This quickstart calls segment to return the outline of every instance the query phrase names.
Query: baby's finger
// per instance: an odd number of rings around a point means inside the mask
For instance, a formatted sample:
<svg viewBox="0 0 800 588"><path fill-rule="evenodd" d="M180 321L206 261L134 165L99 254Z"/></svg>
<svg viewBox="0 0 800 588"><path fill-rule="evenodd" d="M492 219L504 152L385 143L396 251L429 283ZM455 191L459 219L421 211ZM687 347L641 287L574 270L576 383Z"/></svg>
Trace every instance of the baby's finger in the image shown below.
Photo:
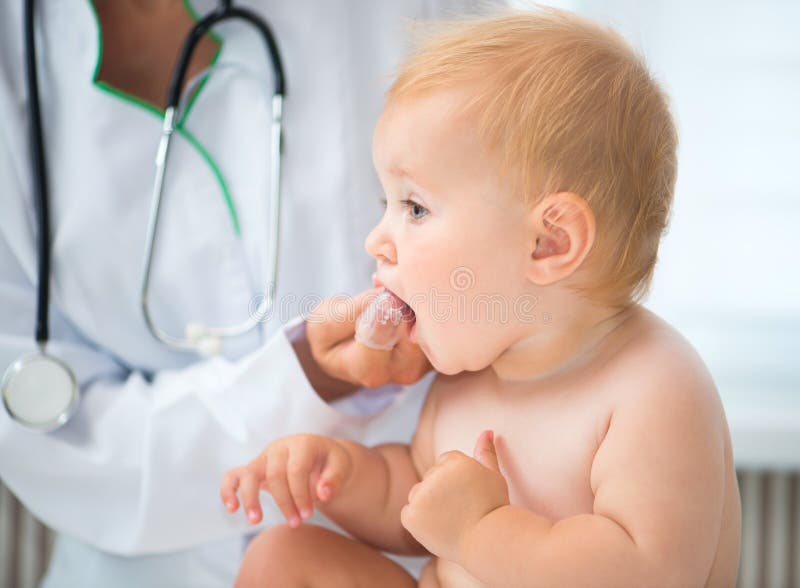
<svg viewBox="0 0 800 588"><path fill-rule="evenodd" d="M344 477L349 468L349 458L346 452L342 451L331 450L328 454L326 462L318 479L316 492L319 499L324 502L330 500L341 487L344 482Z"/></svg>
<svg viewBox="0 0 800 588"><path fill-rule="evenodd" d="M286 456L281 459L269 459L267 466L266 477L270 492L276 504L292 528L300 525L300 518L289 488L287 479L286 460Z"/></svg>
<svg viewBox="0 0 800 588"><path fill-rule="evenodd" d="M239 502L236 493L240 484L240 474L244 468L238 467L230 470L225 473L221 482L220 495L222 500L229 512L235 512L239 507Z"/></svg>
<svg viewBox="0 0 800 588"><path fill-rule="evenodd" d="M290 456L287 466L287 475L290 492L297 509L302 519L307 519L313 514L313 506L309 494L309 480L311 467L311 463L307 456Z"/></svg>
<svg viewBox="0 0 800 588"><path fill-rule="evenodd" d="M243 507L249 522L253 524L260 522L262 514L259 499L260 482L258 477L250 470L246 470L240 477L240 484L239 491Z"/></svg>

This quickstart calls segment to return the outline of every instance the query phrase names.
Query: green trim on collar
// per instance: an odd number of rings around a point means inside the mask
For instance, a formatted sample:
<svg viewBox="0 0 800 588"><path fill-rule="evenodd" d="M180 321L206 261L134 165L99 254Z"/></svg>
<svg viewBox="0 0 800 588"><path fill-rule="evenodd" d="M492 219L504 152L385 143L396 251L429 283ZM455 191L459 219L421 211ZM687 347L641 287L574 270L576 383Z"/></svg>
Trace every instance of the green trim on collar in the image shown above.
<svg viewBox="0 0 800 588"><path fill-rule="evenodd" d="M186 120L208 79L204 78L190 99L185 110L176 126L176 131L189 142L211 169L223 194L230 217L234 231L237 237L241 235L239 219L228 187L219 167L210 155L208 151L190 131L185 126ZM93 0L87 0L94 18L97 32L97 57L92 79L93 86L119 99L139 107L160 119L164 119L164 110L149 102L110 85L102 81L98 81L99 70L102 62L103 48L102 32ZM211 36L220 44L212 59L211 66L215 65L222 50L224 39L210 32ZM200 19L189 0L182 0L184 7L196 23Z"/></svg>

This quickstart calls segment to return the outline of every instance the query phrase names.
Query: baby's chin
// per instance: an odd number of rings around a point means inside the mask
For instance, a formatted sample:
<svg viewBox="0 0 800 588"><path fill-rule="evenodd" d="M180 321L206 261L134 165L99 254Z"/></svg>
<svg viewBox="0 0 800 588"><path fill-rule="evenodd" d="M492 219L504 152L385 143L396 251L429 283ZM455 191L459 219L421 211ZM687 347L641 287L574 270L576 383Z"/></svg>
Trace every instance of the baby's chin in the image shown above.
<svg viewBox="0 0 800 588"><path fill-rule="evenodd" d="M436 361L436 360L426 353L426 354L434 369L439 373L445 375L455 375L463 371L463 368L457 367L451 364L442 364Z"/></svg>
<svg viewBox="0 0 800 588"><path fill-rule="evenodd" d="M438 362L428 354L426 352L426 355L431 363L435 370L441 374L450 376L458 374L465 371L474 372L481 371L491 365L490 363L484 363L476 364L472 366L466 365L462 362L450 361L452 362L442 363Z"/></svg>
<svg viewBox="0 0 800 588"><path fill-rule="evenodd" d="M444 361L444 359L441 355L441 347L437 345L430 346L424 339L417 339L417 343L435 370L440 373L446 375L453 375L463 370L456 368L450 361ZM437 353L432 352L434 348L437 349Z"/></svg>
<svg viewBox="0 0 800 588"><path fill-rule="evenodd" d="M491 361L485 360L482 358L472 358L468 357L461 351L448 349L446 345L442 345L436 344L430 345L423 339L418 342L423 352L426 356L435 370L444 375L455 375L464 371L480 371L491 365Z"/></svg>

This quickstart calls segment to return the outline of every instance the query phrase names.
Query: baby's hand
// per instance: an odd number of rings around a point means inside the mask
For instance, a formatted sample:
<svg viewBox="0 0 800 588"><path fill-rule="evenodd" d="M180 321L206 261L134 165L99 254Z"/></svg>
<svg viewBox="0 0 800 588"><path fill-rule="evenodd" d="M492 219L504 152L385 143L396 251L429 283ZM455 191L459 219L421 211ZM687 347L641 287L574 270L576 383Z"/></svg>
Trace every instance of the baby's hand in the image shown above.
<svg viewBox="0 0 800 588"><path fill-rule="evenodd" d="M424 475L422 480L411 488L408 497L408 503L401 511L401 523L412 535L435 556L458 562L459 548L462 541L483 516L499 507L509 504L509 499L507 483L499 468L492 432L487 430L479 436L472 458L459 451L449 451L440 455L437 461Z"/></svg>
<svg viewBox="0 0 800 588"><path fill-rule="evenodd" d="M352 465L349 454L343 446L335 440L327 437L303 434L280 438L273 442L257 457L248 464L230 470L224 475L220 492L222 500L230 512L238 510L237 490L241 496L243 506L250 523L255 524L261 521L262 515L259 499L259 489L269 491L291 527L298 527L302 520L312 516L314 500L327 502L348 482L352 469Z"/></svg>

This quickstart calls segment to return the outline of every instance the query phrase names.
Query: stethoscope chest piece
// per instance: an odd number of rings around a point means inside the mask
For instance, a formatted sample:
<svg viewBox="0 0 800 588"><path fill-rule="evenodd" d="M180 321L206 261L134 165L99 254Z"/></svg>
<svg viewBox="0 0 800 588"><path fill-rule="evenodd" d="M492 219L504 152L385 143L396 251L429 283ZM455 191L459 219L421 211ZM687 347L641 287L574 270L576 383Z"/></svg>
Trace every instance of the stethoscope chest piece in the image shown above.
<svg viewBox="0 0 800 588"><path fill-rule="evenodd" d="M76 378L65 363L43 352L35 352L20 358L9 366L4 375L2 382L2 394L4 405L11 417L26 427L42 432L52 431L65 423L76 409L79 399L79 393Z"/></svg>

